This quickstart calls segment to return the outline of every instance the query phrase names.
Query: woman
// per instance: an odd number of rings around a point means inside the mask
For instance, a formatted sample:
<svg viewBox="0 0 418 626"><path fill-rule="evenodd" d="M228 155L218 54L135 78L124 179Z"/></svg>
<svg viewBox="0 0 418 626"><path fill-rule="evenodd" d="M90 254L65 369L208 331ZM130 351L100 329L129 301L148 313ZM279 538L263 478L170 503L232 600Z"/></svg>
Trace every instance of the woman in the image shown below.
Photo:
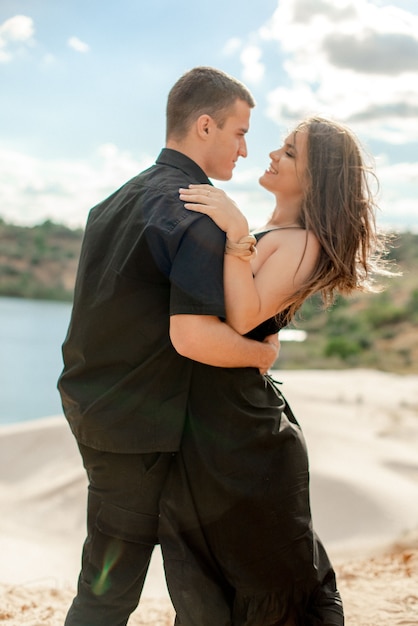
<svg viewBox="0 0 418 626"><path fill-rule="evenodd" d="M345 620L332 566L323 547L313 530L310 510L308 459L302 432L287 403L270 377L255 370L214 368L198 363L194 365L187 428L161 503L161 542L168 586L177 615L177 622L183 626L342 626ZM283 147L271 153L271 165L258 182L275 196L275 209L266 227L254 237L249 235L247 220L226 194L206 184L179 191L186 208L208 214L226 234L224 274L227 323L241 333L261 340L288 324L307 297L319 291L328 305L336 293L349 294L356 290L372 290L372 274L385 272L381 255L385 246L375 230L374 205L358 143L350 132L339 124L319 118L312 118L300 124L286 140Z"/></svg>

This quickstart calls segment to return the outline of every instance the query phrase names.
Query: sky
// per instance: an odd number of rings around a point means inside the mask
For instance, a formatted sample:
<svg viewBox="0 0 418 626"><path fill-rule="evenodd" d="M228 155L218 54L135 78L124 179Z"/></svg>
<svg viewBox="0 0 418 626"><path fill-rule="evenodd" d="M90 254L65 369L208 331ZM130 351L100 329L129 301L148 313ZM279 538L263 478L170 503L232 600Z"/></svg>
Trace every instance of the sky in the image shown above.
<svg viewBox="0 0 418 626"><path fill-rule="evenodd" d="M215 66L245 82L258 102L251 116L247 159L240 159L230 182L217 183L237 201L253 227L264 224L273 209L273 197L257 185L260 176L269 165L269 152L279 146L287 133L303 118L314 113L327 116L349 125L373 160L380 183L378 224L396 230L418 230L418 2L414 0L266 0L256 3L250 0L153 0L149 3L138 0L0 0L0 217L14 224L35 225L48 219L74 227L84 226L89 209L154 161L164 144L166 98L171 87L186 70L199 65Z"/></svg>

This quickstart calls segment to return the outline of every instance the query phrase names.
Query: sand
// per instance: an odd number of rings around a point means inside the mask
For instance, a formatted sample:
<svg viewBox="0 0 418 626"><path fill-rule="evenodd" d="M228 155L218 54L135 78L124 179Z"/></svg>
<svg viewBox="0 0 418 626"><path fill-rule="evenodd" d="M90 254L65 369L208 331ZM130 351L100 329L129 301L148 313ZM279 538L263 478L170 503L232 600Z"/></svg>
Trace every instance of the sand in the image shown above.
<svg viewBox="0 0 418 626"><path fill-rule="evenodd" d="M283 391L303 427L310 454L313 522L334 562L345 607L347 626L405 626L418 624L418 376L402 376L366 370L341 371L286 371L274 373L275 378L284 382ZM85 526L86 482L76 444L62 415L0 428L0 624L5 626L32 625L61 626L74 593ZM173 624L173 614L164 579L160 551L155 550L143 597L129 624Z"/></svg>

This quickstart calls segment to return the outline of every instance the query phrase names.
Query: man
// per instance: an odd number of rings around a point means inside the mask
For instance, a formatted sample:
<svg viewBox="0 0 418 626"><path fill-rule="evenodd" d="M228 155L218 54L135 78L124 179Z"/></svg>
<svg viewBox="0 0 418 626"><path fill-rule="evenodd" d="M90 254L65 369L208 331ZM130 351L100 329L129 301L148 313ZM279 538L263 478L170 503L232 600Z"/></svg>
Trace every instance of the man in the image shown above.
<svg viewBox="0 0 418 626"><path fill-rule="evenodd" d="M240 82L213 68L199 67L184 74L171 89L168 100L166 145L154 165L134 178L91 211L86 227L75 288L72 318L63 347L64 367L59 383L64 411L77 440L89 481L87 520L88 532L84 547L77 594L67 616L65 626L124 626L138 603L157 536L159 498L173 454L179 447L185 416L193 360L216 366L269 368L277 356L276 342L259 343L240 336L224 323L223 272L224 234L205 216L185 210L179 199L178 189L192 183L210 183L208 176L220 180L230 180L236 160L247 155L246 140L253 98Z"/></svg>

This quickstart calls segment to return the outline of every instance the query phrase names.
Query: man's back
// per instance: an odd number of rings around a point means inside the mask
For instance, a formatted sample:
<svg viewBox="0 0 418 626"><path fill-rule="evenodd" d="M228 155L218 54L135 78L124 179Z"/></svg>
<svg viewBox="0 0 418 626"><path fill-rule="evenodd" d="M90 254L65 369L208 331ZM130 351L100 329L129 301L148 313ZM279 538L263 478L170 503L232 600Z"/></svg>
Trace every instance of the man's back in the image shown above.
<svg viewBox="0 0 418 626"><path fill-rule="evenodd" d="M65 368L59 382L65 413L78 440L86 445L111 451L134 452L158 449L169 451L177 448L184 419L191 363L176 353L169 339L169 323L174 275L179 283L187 284L190 262L186 268L178 253L187 230L200 219L198 215L185 211L178 199L178 187L206 177L194 163L179 153L162 151L167 158L134 178L91 211L85 232L75 290L72 320L63 348ZM189 290L199 288L195 279Z"/></svg>

